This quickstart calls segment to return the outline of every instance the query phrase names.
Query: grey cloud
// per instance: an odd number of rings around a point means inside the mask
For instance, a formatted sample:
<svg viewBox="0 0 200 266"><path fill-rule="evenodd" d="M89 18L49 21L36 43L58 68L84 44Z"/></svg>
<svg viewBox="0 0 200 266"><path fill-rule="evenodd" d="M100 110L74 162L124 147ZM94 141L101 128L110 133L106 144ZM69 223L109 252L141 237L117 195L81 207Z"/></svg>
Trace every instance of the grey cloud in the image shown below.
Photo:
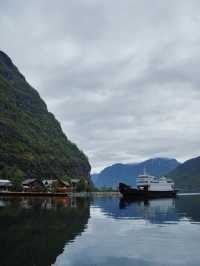
<svg viewBox="0 0 200 266"><path fill-rule="evenodd" d="M193 156L199 155L200 146L199 139L200 130L199 126L200 120L199 115L200 109L199 70L200 64L199 1L167 1L127 0L123 1L103 0L52 1L7 0L0 3L0 25L1 49L8 53L29 81L40 93L47 103L49 110L53 112L60 121L67 136L79 145L89 157L94 171L113 163L120 162L133 162L156 156L166 156L184 160Z"/></svg>

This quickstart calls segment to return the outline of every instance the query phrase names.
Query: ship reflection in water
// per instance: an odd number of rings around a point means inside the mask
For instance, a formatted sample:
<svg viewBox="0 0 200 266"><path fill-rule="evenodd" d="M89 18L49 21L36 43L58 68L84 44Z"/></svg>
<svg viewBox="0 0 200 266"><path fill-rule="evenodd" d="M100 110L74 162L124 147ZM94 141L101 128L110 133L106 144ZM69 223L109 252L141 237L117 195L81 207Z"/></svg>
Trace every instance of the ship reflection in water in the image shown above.
<svg viewBox="0 0 200 266"><path fill-rule="evenodd" d="M175 199L159 199L144 201L127 202L114 197L108 198L95 198L91 200L83 199L54 199L39 200L33 199L28 200L26 199L19 200L3 199L0 202L0 224L1 228L0 235L1 250L0 255L0 265L3 266L34 266L48 266L52 265L57 266L122 266L120 265L129 266L195 266L200 265L199 249L200 237L200 195L189 195L185 196L181 196Z"/></svg>
<svg viewBox="0 0 200 266"><path fill-rule="evenodd" d="M121 212L126 215L127 215L127 218L141 219L143 219L152 223L163 224L161 223L175 222L179 220L179 218L176 212L175 205L175 199L173 198L168 198L164 199L159 199L140 201L127 201L123 199L120 200L119 207L121 210L125 209L125 212ZM132 216L130 216L131 214L132 212Z"/></svg>

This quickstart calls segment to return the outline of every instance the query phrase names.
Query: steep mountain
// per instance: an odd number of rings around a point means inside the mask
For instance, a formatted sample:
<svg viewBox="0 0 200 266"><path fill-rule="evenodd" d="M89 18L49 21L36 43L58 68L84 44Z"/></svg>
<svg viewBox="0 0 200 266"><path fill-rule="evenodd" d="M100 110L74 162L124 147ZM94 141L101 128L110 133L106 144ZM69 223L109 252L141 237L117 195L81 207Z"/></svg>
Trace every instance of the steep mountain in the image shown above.
<svg viewBox="0 0 200 266"><path fill-rule="evenodd" d="M24 77L6 54L0 51L0 178L4 178L9 177L13 179L30 177L47 178L53 178L66 176L73 177L82 177L89 178L90 166L87 158L82 151L79 150L75 144L68 140L63 132L59 123L52 113L48 112L46 105L39 95L37 91L28 84Z"/></svg>
<svg viewBox="0 0 200 266"><path fill-rule="evenodd" d="M144 170L149 174L151 174L157 176L165 175L174 169L179 165L178 161L174 159L164 158L153 158L155 159L150 159L140 163L130 164L115 164L106 168L103 170L98 174L92 175L92 180L97 187L99 188L104 187L108 187L117 188L119 182L123 182L133 186L135 186L136 182L136 177L144 172Z"/></svg>
<svg viewBox="0 0 200 266"><path fill-rule="evenodd" d="M168 174L168 176L172 178L175 182L177 188L181 189L184 191L200 191L200 157L198 157L186 161L182 164L181 164L173 171Z"/></svg>

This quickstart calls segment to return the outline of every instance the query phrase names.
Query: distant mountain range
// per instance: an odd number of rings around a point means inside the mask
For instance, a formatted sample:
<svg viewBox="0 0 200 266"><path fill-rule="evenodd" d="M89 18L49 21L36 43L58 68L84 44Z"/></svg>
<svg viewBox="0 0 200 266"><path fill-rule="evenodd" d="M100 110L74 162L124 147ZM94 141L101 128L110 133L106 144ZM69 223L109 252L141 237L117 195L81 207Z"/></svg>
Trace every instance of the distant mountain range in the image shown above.
<svg viewBox="0 0 200 266"><path fill-rule="evenodd" d="M174 180L177 188L184 190L182 191L200 192L200 157L196 157L186 161L178 166L178 167L168 174L168 176Z"/></svg>
<svg viewBox="0 0 200 266"><path fill-rule="evenodd" d="M150 159L139 163L127 164L122 164L120 163L107 167L97 174L93 174L91 177L93 182L97 188L107 187L111 187L115 190L118 186L119 182L123 182L128 184L132 186L136 186L136 177L140 174L144 173L145 170L148 174L149 174L157 176L167 175L169 173L179 166L180 164L176 159L166 158L153 158L155 159Z"/></svg>

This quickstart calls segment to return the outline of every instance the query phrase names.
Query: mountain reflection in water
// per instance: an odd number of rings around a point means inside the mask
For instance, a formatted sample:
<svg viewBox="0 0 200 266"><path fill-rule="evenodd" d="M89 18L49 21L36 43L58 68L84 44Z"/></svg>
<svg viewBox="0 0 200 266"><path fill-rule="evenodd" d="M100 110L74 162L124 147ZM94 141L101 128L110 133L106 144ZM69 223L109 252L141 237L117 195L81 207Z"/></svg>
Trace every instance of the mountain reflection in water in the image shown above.
<svg viewBox="0 0 200 266"><path fill-rule="evenodd" d="M171 198L153 199L142 201L137 200L133 201L133 200L128 201L123 199L117 199L118 205L116 203L116 198L96 198L94 202L95 206L100 208L105 215L117 219L142 219L147 220L152 223L161 224L159 223L177 222L183 219L188 219L192 222L200 222L200 212L199 208L200 204L200 195L190 195L184 196L175 198Z"/></svg>
<svg viewBox="0 0 200 266"><path fill-rule="evenodd" d="M0 266L122 266L200 266L199 252L200 234L200 195L179 196L175 199L159 199L144 201L126 202L117 197L96 197L90 200L84 199L76 199L70 200L65 198L55 199L0 199L0 246Z"/></svg>
<svg viewBox="0 0 200 266"><path fill-rule="evenodd" d="M27 198L22 199L16 198L5 198L0 200L0 246L0 266L48 266L53 264L57 256L62 253L66 243L74 240L76 236L80 234L85 230L89 217L89 203L85 200L78 199L71 201L67 198L47 198L43 199Z"/></svg>

